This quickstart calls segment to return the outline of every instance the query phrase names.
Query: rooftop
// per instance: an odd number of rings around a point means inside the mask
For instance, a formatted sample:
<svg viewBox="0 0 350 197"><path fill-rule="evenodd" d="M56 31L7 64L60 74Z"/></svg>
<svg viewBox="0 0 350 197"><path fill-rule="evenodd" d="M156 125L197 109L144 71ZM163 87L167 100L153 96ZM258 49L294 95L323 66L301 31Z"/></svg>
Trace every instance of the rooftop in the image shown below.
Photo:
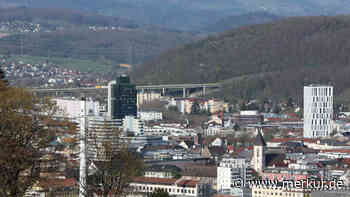
<svg viewBox="0 0 350 197"><path fill-rule="evenodd" d="M153 184L159 184L168 185L172 185L176 183L177 179L161 178L145 177L133 177L132 180L132 182L136 183Z"/></svg>
<svg viewBox="0 0 350 197"><path fill-rule="evenodd" d="M266 146L266 144L262 135L260 131L259 130L255 140L254 145L259 146Z"/></svg>

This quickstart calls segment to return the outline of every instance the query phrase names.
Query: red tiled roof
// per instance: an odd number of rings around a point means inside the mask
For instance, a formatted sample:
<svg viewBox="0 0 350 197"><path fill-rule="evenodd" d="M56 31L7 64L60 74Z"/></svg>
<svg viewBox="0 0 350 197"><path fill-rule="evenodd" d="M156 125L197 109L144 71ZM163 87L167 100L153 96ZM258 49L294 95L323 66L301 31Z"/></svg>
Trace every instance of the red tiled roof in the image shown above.
<svg viewBox="0 0 350 197"><path fill-rule="evenodd" d="M321 152L332 152L345 153L349 153L350 155L350 149L329 149L325 150L321 150Z"/></svg>
<svg viewBox="0 0 350 197"><path fill-rule="evenodd" d="M41 179L39 182L39 186L43 188L43 189L56 188L61 188L72 187L76 185L77 183L75 179L74 178L70 178L68 179Z"/></svg>
<svg viewBox="0 0 350 197"><path fill-rule="evenodd" d="M273 139L272 139L268 142L273 142L277 143L280 142L280 143L292 141L297 141L301 139L295 138L275 138Z"/></svg>
<svg viewBox="0 0 350 197"><path fill-rule="evenodd" d="M292 141L299 141L304 140L304 142L313 143L317 142L317 139L313 139L303 138L305 139L300 138L296 138L290 137L292 138L276 138L272 139L269 141L267 142L273 142L278 143L278 142L282 143Z"/></svg>
<svg viewBox="0 0 350 197"><path fill-rule="evenodd" d="M183 187L196 187L196 186L198 182L199 181L191 180L182 180L178 182L177 185Z"/></svg>
<svg viewBox="0 0 350 197"><path fill-rule="evenodd" d="M253 146L249 146L247 147L243 147L238 149L237 148L235 152L238 153L239 153L245 150L253 150Z"/></svg>
<svg viewBox="0 0 350 197"><path fill-rule="evenodd" d="M132 180L132 182L139 183L157 184L159 184L170 185L175 184L175 183L177 179L161 178L145 177L133 177Z"/></svg>

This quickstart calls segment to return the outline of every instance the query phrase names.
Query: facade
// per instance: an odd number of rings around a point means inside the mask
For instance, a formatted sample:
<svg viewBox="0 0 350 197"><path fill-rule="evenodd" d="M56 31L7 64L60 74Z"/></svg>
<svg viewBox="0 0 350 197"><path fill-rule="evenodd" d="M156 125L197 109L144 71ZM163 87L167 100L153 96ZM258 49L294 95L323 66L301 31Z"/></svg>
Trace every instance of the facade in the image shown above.
<svg viewBox="0 0 350 197"><path fill-rule="evenodd" d="M144 171L144 175L145 177L162 178L174 178L181 173L181 169L174 165L166 165L168 164L162 165L157 165L157 164L146 168Z"/></svg>
<svg viewBox="0 0 350 197"><path fill-rule="evenodd" d="M107 144L111 147L111 151L115 151L118 149L119 139L121 133L118 133L118 130L122 128L122 123L120 119L112 119L104 117L97 117L93 116L87 118L87 131L86 135L87 147L87 157L92 160L108 160L110 155L105 155L110 152L105 149Z"/></svg>
<svg viewBox="0 0 350 197"><path fill-rule="evenodd" d="M200 197L209 197L210 189L210 185L206 183L202 183L198 180L186 179L183 178L179 179L157 178L145 177L134 177L130 185L136 193L147 195L147 194L155 191L160 190L168 192L170 196L177 196Z"/></svg>
<svg viewBox="0 0 350 197"><path fill-rule="evenodd" d="M333 129L332 123L333 121L333 86L309 85L304 87L304 129L303 134L304 138L311 138L328 137L331 133Z"/></svg>
<svg viewBox="0 0 350 197"><path fill-rule="evenodd" d="M215 113L221 111L227 111L229 107L228 108L228 103L225 103L224 101L213 99L209 99L206 103L207 107L207 111L209 111L211 113Z"/></svg>
<svg viewBox="0 0 350 197"><path fill-rule="evenodd" d="M68 179L42 179L33 184L26 192L24 196L27 197L50 197L54 196L61 197L75 197L79 196L79 192L78 185L79 185L74 178L70 178Z"/></svg>
<svg viewBox="0 0 350 197"><path fill-rule="evenodd" d="M148 103L152 101L161 99L161 97L162 97L160 92L156 92L151 90L144 90L140 92L138 92L137 97L137 105L139 106L143 104Z"/></svg>
<svg viewBox="0 0 350 197"><path fill-rule="evenodd" d="M141 120L133 116L125 116L125 118L123 120L123 128L125 133L132 133L136 136L145 134L144 133L144 122Z"/></svg>
<svg viewBox="0 0 350 197"><path fill-rule="evenodd" d="M125 75L121 75L123 76L118 77L116 81L113 81L108 84L108 112L109 116L113 119L122 119L126 116L129 115L137 117L137 92L135 84L131 84L129 77Z"/></svg>
<svg viewBox="0 0 350 197"><path fill-rule="evenodd" d="M239 187L236 184L237 181L241 181L242 184L246 181L252 178L252 172L249 163L243 158L225 158L220 161L218 168L217 166L217 189L220 193L224 191L237 189L235 188Z"/></svg>
<svg viewBox="0 0 350 197"><path fill-rule="evenodd" d="M163 119L163 115L162 112L152 111L141 111L137 112L138 116L137 114L138 118L139 118L144 121L150 121L161 120Z"/></svg>
<svg viewBox="0 0 350 197"><path fill-rule="evenodd" d="M273 196L290 197L288 196L297 197L311 197L312 190L293 188L287 188L271 186L254 185L252 188L252 197L268 197Z"/></svg>
<svg viewBox="0 0 350 197"><path fill-rule="evenodd" d="M254 110L250 111L240 111L240 113L234 114L232 116L232 121L242 127L251 124L258 124L263 122L264 120L264 116L256 111L252 111Z"/></svg>
<svg viewBox="0 0 350 197"><path fill-rule="evenodd" d="M200 111L206 111L212 113L216 113L222 111L227 111L228 109L228 103L226 103L220 100L214 99L191 98L190 98L183 98L179 99L175 99L177 100L171 102L171 105L176 106L179 112L180 112L184 114L190 114L192 110L192 106L194 103L198 103Z"/></svg>
<svg viewBox="0 0 350 197"><path fill-rule="evenodd" d="M55 115L55 116L73 119L81 117L81 114L84 107L84 102L86 102L86 107L87 115L95 115L95 116L99 115L100 110L100 106L99 102L95 101L87 100L89 101L84 101L77 99L67 98L63 98L61 99L53 99L53 100L58 108L58 110Z"/></svg>

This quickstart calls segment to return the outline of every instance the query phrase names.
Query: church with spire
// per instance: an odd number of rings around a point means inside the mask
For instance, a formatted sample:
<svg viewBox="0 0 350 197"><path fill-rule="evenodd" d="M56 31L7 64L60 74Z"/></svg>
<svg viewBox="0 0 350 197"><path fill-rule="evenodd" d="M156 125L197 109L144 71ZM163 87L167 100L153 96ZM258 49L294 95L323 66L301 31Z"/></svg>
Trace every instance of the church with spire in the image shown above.
<svg viewBox="0 0 350 197"><path fill-rule="evenodd" d="M253 149L253 155L252 162L251 164L254 170L260 174L262 173L266 165L265 150L266 152L266 142L265 142L261 132L260 129L259 129L257 133L256 140L255 138Z"/></svg>

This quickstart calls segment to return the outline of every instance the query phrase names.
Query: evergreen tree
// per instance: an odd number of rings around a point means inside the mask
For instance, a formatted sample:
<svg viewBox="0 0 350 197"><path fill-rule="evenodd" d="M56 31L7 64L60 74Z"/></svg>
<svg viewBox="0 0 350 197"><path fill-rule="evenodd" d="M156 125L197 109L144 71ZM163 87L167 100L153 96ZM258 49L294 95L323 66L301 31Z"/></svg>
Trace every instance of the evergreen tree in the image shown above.
<svg viewBox="0 0 350 197"><path fill-rule="evenodd" d="M0 68L0 89L3 89L5 86L6 88L7 82L5 79L5 75L4 71Z"/></svg>

